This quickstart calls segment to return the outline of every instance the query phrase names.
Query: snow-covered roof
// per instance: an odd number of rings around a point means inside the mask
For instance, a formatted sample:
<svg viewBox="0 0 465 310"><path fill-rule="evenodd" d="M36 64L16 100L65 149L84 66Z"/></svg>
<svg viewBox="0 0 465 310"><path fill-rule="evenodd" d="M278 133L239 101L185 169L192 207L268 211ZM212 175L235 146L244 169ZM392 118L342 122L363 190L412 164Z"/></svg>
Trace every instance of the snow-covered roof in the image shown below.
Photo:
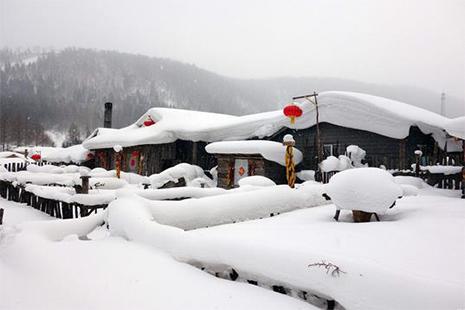
<svg viewBox="0 0 465 310"><path fill-rule="evenodd" d="M0 152L0 159L7 158L14 158L25 159L25 156L22 154L16 152L6 151L2 151L4 152Z"/></svg>
<svg viewBox="0 0 465 310"><path fill-rule="evenodd" d="M462 139L465 139L465 115L461 117L455 118L447 121L447 122L445 126L446 131L452 136Z"/></svg>
<svg viewBox="0 0 465 310"><path fill-rule="evenodd" d="M54 152L49 152L42 158L48 162L65 163L80 163L86 161L88 158L89 150L83 147L81 143L77 145L75 145L65 148L57 148Z"/></svg>
<svg viewBox="0 0 465 310"><path fill-rule="evenodd" d="M243 116L238 116L165 108L150 108L136 123L121 129L98 129L82 144L89 149L110 148L117 144L124 147L145 144L159 144L173 142L178 139L193 141L202 141L211 142L229 140L242 140L255 137L262 138L272 135L284 127L303 129L315 125L316 114L314 105L308 102L296 103L303 109L303 115L292 125L287 117L280 110ZM398 139L407 137L411 126L417 126L426 134L432 134L442 148L444 144L445 134L444 129L449 119L433 112L404 103L385 98L360 93L333 91L319 93L318 99L320 116L320 122L326 122L345 127L363 130ZM156 122L153 126L145 127L143 124L149 117Z"/></svg>
<svg viewBox="0 0 465 310"><path fill-rule="evenodd" d="M285 159L286 147L281 143L263 140L249 140L245 141L231 141L215 142L207 145L205 149L208 153L215 154L259 154L266 159L277 163L284 166L285 164ZM294 160L295 164L301 163L303 156L300 150L293 148Z"/></svg>

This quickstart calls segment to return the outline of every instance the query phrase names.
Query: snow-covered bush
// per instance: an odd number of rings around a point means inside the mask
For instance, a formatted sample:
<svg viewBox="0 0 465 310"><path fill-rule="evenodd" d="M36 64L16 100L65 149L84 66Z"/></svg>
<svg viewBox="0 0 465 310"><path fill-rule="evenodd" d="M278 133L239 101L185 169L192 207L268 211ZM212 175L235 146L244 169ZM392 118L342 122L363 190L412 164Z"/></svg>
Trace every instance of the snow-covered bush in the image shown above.
<svg viewBox="0 0 465 310"><path fill-rule="evenodd" d="M403 191L400 185L396 183L393 176L386 171L378 168L360 168L358 169L351 169L343 171L334 175L326 186L327 193L338 209L357 210L372 213L383 214L391 207L396 200L403 195Z"/></svg>
<svg viewBox="0 0 465 310"><path fill-rule="evenodd" d="M368 166L366 164L362 164L362 160L364 160L366 155L366 151L356 145L350 145L346 148L346 152L351 161L352 166L355 167L364 167Z"/></svg>

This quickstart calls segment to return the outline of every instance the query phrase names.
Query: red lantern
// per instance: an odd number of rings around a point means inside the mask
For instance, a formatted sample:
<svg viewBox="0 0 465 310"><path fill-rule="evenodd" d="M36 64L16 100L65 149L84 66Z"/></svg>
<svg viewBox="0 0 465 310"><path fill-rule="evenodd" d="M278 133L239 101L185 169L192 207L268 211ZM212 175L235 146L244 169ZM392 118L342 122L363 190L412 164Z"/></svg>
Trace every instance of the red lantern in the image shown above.
<svg viewBox="0 0 465 310"><path fill-rule="evenodd" d="M36 161L42 160L41 159L41 155L39 154L34 154L31 156L31 160L32 159Z"/></svg>
<svg viewBox="0 0 465 310"><path fill-rule="evenodd" d="M94 159L94 154L92 153L88 153L86 157L87 157L87 160L90 160Z"/></svg>
<svg viewBox="0 0 465 310"><path fill-rule="evenodd" d="M294 104L288 104L283 110L284 115L290 118L291 122L291 124L294 124L295 122L295 118L299 117L301 116L303 112L301 108L298 106Z"/></svg>
<svg viewBox="0 0 465 310"><path fill-rule="evenodd" d="M145 127L147 127L151 126L155 124L155 121L149 116L148 115L148 119L143 122L145 123L143 123Z"/></svg>

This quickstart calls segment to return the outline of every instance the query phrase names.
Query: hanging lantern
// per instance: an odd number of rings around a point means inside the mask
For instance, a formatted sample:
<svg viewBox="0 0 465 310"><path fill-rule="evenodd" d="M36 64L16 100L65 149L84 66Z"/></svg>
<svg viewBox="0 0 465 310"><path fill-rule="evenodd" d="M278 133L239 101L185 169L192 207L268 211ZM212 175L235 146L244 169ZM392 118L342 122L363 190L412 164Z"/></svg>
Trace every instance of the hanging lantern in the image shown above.
<svg viewBox="0 0 465 310"><path fill-rule="evenodd" d="M143 122L145 123L143 123L145 127L147 127L151 126L155 124L155 121L149 116L148 115L148 119Z"/></svg>
<svg viewBox="0 0 465 310"><path fill-rule="evenodd" d="M36 153L37 154L33 154L31 157L31 159L35 160L36 161L42 160L41 159L41 155Z"/></svg>
<svg viewBox="0 0 465 310"><path fill-rule="evenodd" d="M88 161L89 160L95 159L94 158L94 154L90 152L89 152L86 157Z"/></svg>
<svg viewBox="0 0 465 310"><path fill-rule="evenodd" d="M283 111L284 115L290 118L291 122L291 124L294 124L296 118L301 116L303 112L301 108L298 106L292 103L288 105L283 109Z"/></svg>

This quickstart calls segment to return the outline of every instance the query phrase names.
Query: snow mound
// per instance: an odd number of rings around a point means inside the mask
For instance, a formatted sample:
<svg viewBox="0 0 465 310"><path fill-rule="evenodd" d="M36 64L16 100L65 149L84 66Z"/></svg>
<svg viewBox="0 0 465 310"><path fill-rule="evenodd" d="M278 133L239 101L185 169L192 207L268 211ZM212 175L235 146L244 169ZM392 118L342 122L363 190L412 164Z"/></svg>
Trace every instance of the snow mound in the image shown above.
<svg viewBox="0 0 465 310"><path fill-rule="evenodd" d="M376 213L380 214L384 214L388 209L397 199L403 195L403 190L395 181L393 176L386 171L378 168L359 168L357 169L351 169L340 172L336 174L332 177L327 185L327 192L331 199L338 209L357 210Z"/></svg>
<svg viewBox="0 0 465 310"><path fill-rule="evenodd" d="M298 172L297 171L296 175L300 180L307 181L314 181L315 179L315 171L313 170L302 170Z"/></svg>
<svg viewBox="0 0 465 310"><path fill-rule="evenodd" d="M326 172L337 171L341 171L352 168L351 161L348 157L344 155L340 155L337 159L335 156L329 156L319 164L322 171Z"/></svg>
<svg viewBox="0 0 465 310"><path fill-rule="evenodd" d="M263 187L274 186L276 185L276 183L270 179L263 176L257 176L259 175L255 176L250 176L243 178L238 182L240 187L245 186L250 186L248 185L255 186L259 186Z"/></svg>
<svg viewBox="0 0 465 310"><path fill-rule="evenodd" d="M252 140L248 140L246 141L226 141L210 143L205 148L208 153L215 154L258 154L262 156L266 159L277 163L285 167L285 157L286 147L281 143L272 141ZM296 148L293 148L294 152L294 160L295 164L299 164L303 158L302 152Z"/></svg>
<svg viewBox="0 0 465 310"><path fill-rule="evenodd" d="M184 178L187 186L191 185L189 184L196 179L200 178L211 181L205 174L202 168L198 166L185 163L182 163L170 168L169 168L158 174L151 175L149 178L151 184L153 188L158 188L164 185L168 182L172 182L176 183L182 178ZM195 180L194 184L198 184L199 180Z"/></svg>

